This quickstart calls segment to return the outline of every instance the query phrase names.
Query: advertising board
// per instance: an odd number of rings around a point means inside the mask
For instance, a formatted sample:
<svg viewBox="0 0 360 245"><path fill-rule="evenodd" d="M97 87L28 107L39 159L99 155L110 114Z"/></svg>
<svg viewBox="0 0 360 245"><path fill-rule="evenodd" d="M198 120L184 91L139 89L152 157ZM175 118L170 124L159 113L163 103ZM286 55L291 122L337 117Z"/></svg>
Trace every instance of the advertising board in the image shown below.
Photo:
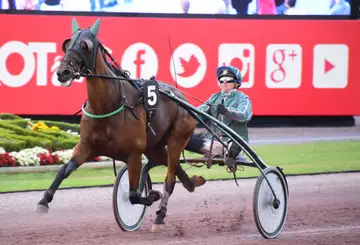
<svg viewBox="0 0 360 245"><path fill-rule="evenodd" d="M220 89L215 74L216 68L223 64L230 64L240 68L243 76L243 84L240 89L250 96L253 104L254 115L360 115L360 83L358 77L360 58L360 50L359 21L345 20L263 20L172 18L101 17L99 40L106 46L123 69L131 71L131 78L149 78L153 75L160 80L173 85L177 85L179 89L203 101ZM1 14L0 19L1 24L0 47L0 112L36 115L71 115L80 109L87 98L86 79L81 79L72 83L71 87L61 87L57 81L56 70L63 55L61 48L63 41L71 36L71 16L49 15L11 15ZM89 27L97 20L97 16L75 17L82 28ZM197 106L201 103L187 95L190 102Z"/></svg>

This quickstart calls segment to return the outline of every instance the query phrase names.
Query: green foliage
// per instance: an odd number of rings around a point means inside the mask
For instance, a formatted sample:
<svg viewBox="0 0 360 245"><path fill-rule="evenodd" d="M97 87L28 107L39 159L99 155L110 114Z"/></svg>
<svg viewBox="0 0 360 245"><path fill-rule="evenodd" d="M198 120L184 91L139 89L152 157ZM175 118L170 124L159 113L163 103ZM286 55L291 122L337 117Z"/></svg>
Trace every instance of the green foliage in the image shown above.
<svg viewBox="0 0 360 245"><path fill-rule="evenodd" d="M78 143L79 139L70 138L64 139L66 138L60 138L52 142L53 149L70 149L74 148L77 143Z"/></svg>
<svg viewBox="0 0 360 245"><path fill-rule="evenodd" d="M4 113L0 113L0 119L5 120L9 120L22 119L22 118L16 115Z"/></svg>
<svg viewBox="0 0 360 245"><path fill-rule="evenodd" d="M2 134L1 137L6 139L10 141L12 140L16 140L25 142L25 147L23 148L31 148L37 146L39 146L45 148L53 148L52 146L52 142L51 140L38 137L29 136L13 134ZM4 148L7 150L4 146L3 148Z"/></svg>
<svg viewBox="0 0 360 245"><path fill-rule="evenodd" d="M64 122L50 121L44 120L46 121L41 121L42 122L43 122L50 127L55 126L56 126L65 131L70 130L74 132L80 133L80 125L78 124L73 124ZM39 122L39 121L34 121L34 123Z"/></svg>
<svg viewBox="0 0 360 245"><path fill-rule="evenodd" d="M79 139L79 136L77 136L67 133L63 131L53 130L55 129L39 129L38 132L45 134L52 137L56 137L69 138Z"/></svg>
<svg viewBox="0 0 360 245"><path fill-rule="evenodd" d="M7 119L5 120L1 120L1 122L6 123L18 126L22 128L26 128L28 124L28 121L23 119L17 119L11 120Z"/></svg>
<svg viewBox="0 0 360 245"><path fill-rule="evenodd" d="M4 120L0 121L0 127L14 131L16 134L29 136L38 137L42 137L46 139L50 139L51 140L55 138L51 136L44 133L40 133L29 129L23 128L17 125L12 124L11 121L6 121Z"/></svg>
<svg viewBox="0 0 360 245"><path fill-rule="evenodd" d="M16 139L11 139L11 140L4 138L0 135L0 147L4 148L5 150L9 152L14 151L19 151L25 148L26 148L26 143L27 142Z"/></svg>

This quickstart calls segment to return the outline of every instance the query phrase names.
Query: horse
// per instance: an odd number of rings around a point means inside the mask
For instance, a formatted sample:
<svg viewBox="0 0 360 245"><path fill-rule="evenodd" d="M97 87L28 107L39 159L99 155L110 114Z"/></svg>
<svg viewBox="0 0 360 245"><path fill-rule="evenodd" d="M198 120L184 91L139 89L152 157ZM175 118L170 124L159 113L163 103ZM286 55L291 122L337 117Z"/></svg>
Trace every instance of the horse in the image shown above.
<svg viewBox="0 0 360 245"><path fill-rule="evenodd" d="M75 146L71 159L60 168L52 183L45 192L35 208L35 212L48 213L49 205L62 181L69 176L84 163L96 156L107 156L126 163L128 167L129 181L129 199L132 205L139 204L150 206L155 202L161 199L151 231L159 231L165 224L164 220L167 210L167 205L169 198L173 192L176 181L175 175L189 192L193 192L195 188L204 184L206 179L195 175L190 178L179 164L180 155L185 149L196 126L196 119L185 109L180 106L165 95L160 94L158 98L158 106L155 113L150 120L144 105L143 93L141 93L142 79L137 79L138 83L132 82L128 73L120 68L98 39L100 23L100 18L89 28L81 29L74 17L72 23L72 37L64 40L62 47L64 56L57 71L58 80L62 86L69 87L73 80L81 76L86 77L86 83L88 100L82 105L83 112L80 122L80 140ZM152 164L168 166L162 192L151 190L146 197L142 197L139 188L139 181L141 177L142 159L143 153ZM174 87L166 83L158 82L160 88L170 91L181 99L186 100L185 96ZM112 65L107 59L107 55L116 64Z"/></svg>

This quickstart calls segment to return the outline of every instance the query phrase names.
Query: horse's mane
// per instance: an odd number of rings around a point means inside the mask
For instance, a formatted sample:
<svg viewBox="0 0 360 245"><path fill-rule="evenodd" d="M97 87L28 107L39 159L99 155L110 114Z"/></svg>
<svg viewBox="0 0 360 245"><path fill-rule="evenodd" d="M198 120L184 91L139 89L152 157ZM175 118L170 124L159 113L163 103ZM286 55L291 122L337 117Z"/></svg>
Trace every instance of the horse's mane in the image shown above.
<svg viewBox="0 0 360 245"><path fill-rule="evenodd" d="M115 66L115 65L110 63L107 58L108 57L114 62L116 63L115 59L114 59L103 45L99 42L100 50L101 52L106 65L116 76L120 77L129 78L130 72L126 70L123 70L119 67Z"/></svg>
<svg viewBox="0 0 360 245"><path fill-rule="evenodd" d="M123 75L127 75L128 72L125 71L125 72L119 69L115 66L106 60L105 61L105 62L108 68L116 75L120 77L125 76Z"/></svg>

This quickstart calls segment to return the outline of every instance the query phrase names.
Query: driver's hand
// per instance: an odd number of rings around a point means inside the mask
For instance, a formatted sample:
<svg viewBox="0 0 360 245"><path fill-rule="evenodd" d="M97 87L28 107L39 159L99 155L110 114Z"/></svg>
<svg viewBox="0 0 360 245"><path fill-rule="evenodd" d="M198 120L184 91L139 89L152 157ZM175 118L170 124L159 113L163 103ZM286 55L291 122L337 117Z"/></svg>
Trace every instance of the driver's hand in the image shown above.
<svg viewBox="0 0 360 245"><path fill-rule="evenodd" d="M217 107L217 112L223 115L224 114L228 111L227 110L224 104L218 104Z"/></svg>

